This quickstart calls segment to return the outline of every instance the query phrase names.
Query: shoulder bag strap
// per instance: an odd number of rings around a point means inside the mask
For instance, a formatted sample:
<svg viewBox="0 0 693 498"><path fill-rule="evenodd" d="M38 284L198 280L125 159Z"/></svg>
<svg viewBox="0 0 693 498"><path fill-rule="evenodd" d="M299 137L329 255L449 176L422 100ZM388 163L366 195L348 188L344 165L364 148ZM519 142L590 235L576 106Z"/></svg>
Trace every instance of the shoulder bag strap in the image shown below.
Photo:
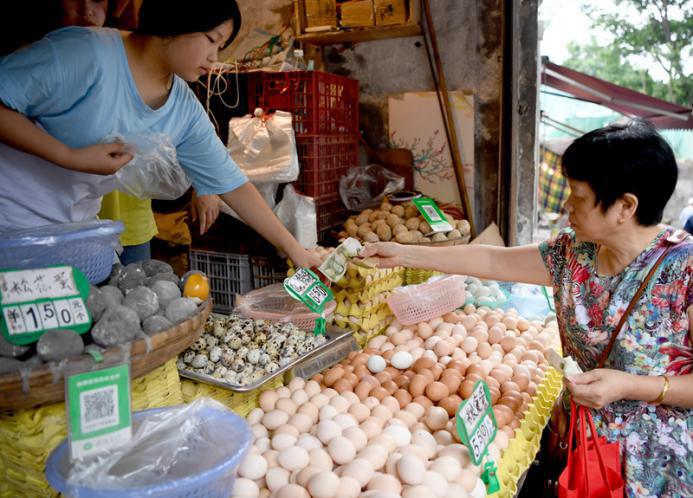
<svg viewBox="0 0 693 498"><path fill-rule="evenodd" d="M655 272L671 249L673 247L687 238L686 232L678 230L667 238L668 246L656 261L647 274L613 331L608 344L602 353L597 368L603 368L614 345L618 335L621 329L632 310L642 295L644 291Z"/></svg>

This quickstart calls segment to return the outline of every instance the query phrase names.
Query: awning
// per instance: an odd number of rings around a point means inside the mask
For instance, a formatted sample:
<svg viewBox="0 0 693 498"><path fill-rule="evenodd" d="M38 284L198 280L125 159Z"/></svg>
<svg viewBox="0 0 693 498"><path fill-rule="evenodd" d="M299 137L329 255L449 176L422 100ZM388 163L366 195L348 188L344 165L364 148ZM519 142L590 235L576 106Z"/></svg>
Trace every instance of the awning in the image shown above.
<svg viewBox="0 0 693 498"><path fill-rule="evenodd" d="M541 83L572 95L583 100L602 105L625 115L635 117L641 117L649 121L658 128L667 129L693 129L693 110L684 106L659 99L550 62L544 62L542 66Z"/></svg>

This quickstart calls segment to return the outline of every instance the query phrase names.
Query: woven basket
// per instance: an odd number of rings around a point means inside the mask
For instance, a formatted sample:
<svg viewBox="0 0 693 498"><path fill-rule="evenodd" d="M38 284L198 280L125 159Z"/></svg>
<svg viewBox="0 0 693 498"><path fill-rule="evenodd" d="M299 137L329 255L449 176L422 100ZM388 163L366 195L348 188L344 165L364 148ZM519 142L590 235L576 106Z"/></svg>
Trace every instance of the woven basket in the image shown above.
<svg viewBox="0 0 693 498"><path fill-rule="evenodd" d="M49 454L66 436L67 425L65 405L61 402L33 409L11 410L0 411L0 494L0 498L33 497L52 497L58 495L47 482L44 475L44 464ZM171 359L145 376L131 380L132 406L134 411L157 407L172 406L183 403L183 397L175 359Z"/></svg>
<svg viewBox="0 0 693 498"><path fill-rule="evenodd" d="M209 397L218 401L227 406L239 415L246 417L251 411L259 406L259 394L264 391L276 389L284 385L284 379L282 375L272 380L267 382L257 389L246 392L236 392L219 387L187 379L181 379L184 402L188 403L201 397Z"/></svg>
<svg viewBox="0 0 693 498"><path fill-rule="evenodd" d="M151 351L147 353L147 345L144 339L131 343L130 358L131 377L136 378L145 375L186 349L202 334L205 322L212 308L212 301L208 301L198 308L197 314L171 328L151 336ZM0 409L20 409L64 401L64 383L61 378L56 378L47 364L31 371L28 380L29 390L25 393L22 389L22 380L19 373L13 373L0 376ZM108 348L103 354L105 359L116 358L122 354L121 347ZM94 364L91 358L83 356L75 359L71 366L84 363L85 369Z"/></svg>

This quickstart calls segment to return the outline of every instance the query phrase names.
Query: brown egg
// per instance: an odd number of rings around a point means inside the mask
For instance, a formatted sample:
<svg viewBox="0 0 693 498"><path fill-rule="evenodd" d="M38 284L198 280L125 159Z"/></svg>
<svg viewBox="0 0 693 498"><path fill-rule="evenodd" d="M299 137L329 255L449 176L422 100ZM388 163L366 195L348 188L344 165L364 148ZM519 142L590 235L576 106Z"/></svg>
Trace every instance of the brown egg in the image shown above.
<svg viewBox="0 0 693 498"><path fill-rule="evenodd" d="M365 381L361 381L356 387L354 391L361 401L365 400L369 395L370 391L374 388L373 385Z"/></svg>
<svg viewBox="0 0 693 498"><path fill-rule="evenodd" d="M380 381L377 378L370 374L367 374L360 378L360 382L365 382L371 385L371 387L376 387L380 385Z"/></svg>
<svg viewBox="0 0 693 498"><path fill-rule="evenodd" d="M405 333L399 332L400 333L393 334L390 340L391 343L397 346L398 345L404 344L406 343L408 339Z"/></svg>
<svg viewBox="0 0 693 498"><path fill-rule="evenodd" d="M521 332L526 331L530 326L530 322L527 320L521 317L519 317L517 321L517 330Z"/></svg>
<svg viewBox="0 0 693 498"><path fill-rule="evenodd" d="M467 374L464 379L464 381L468 380L475 383L480 380L484 380L479 374L473 373L471 374Z"/></svg>
<svg viewBox="0 0 693 498"><path fill-rule="evenodd" d="M510 428L514 430L520 427L520 420L517 418L513 418L511 422L509 424Z"/></svg>
<svg viewBox="0 0 693 498"><path fill-rule="evenodd" d="M491 355L492 351L491 345L486 342L482 342L484 343L480 343L476 350L478 355L483 359L488 359Z"/></svg>
<svg viewBox="0 0 693 498"><path fill-rule="evenodd" d="M466 370L466 366L462 361L453 359L446 365L446 369L458 371L457 372L463 376Z"/></svg>
<svg viewBox="0 0 693 498"><path fill-rule="evenodd" d="M499 385L511 379L511 375L503 369L498 367L493 368L489 374L489 378L494 379Z"/></svg>
<svg viewBox="0 0 693 498"><path fill-rule="evenodd" d="M471 336L468 336L464 338L460 344L460 348L468 355L476 351L476 349L478 346L478 340Z"/></svg>
<svg viewBox="0 0 693 498"><path fill-rule="evenodd" d="M513 392L502 394L500 400L499 398L498 404L503 404L509 406L513 411L517 411L524 401L522 397L519 393Z"/></svg>
<svg viewBox="0 0 693 498"><path fill-rule="evenodd" d="M446 410L449 417L454 417L459 406L462 400L457 394L452 394L438 402L438 406Z"/></svg>
<svg viewBox="0 0 693 498"><path fill-rule="evenodd" d="M433 403L428 397L424 396L417 396L413 398L412 402L416 403L422 406L427 410L433 406Z"/></svg>
<svg viewBox="0 0 693 498"><path fill-rule="evenodd" d="M505 335L507 336L503 338L502 338L500 342L501 346L502 346L504 351L507 353L511 351L516 347L517 343L517 339L513 337Z"/></svg>
<svg viewBox="0 0 693 498"><path fill-rule="evenodd" d="M490 328L488 332L488 340L490 344L496 344L500 342L505 335L505 331L497 324Z"/></svg>
<svg viewBox="0 0 693 498"><path fill-rule="evenodd" d="M444 367L439 364L435 364L430 370L433 375L435 381L439 380L444 370Z"/></svg>
<svg viewBox="0 0 693 498"><path fill-rule="evenodd" d="M384 371L388 372L390 374L391 378L393 378L401 374L401 371L391 366L387 366Z"/></svg>
<svg viewBox="0 0 693 498"><path fill-rule="evenodd" d="M534 397L536 394L538 390L538 386L533 382L529 382L526 392L531 396Z"/></svg>
<svg viewBox="0 0 693 498"><path fill-rule="evenodd" d="M366 366L362 364L357 366L356 366L354 370L354 374L356 375L357 379L360 379L366 375L370 373Z"/></svg>
<svg viewBox="0 0 693 498"><path fill-rule="evenodd" d="M351 391L353 388L349 381L348 381L344 378L342 378L333 383L333 388L340 394L346 391Z"/></svg>
<svg viewBox="0 0 693 498"><path fill-rule="evenodd" d="M435 381L435 378L433 372L429 369L424 369L426 370L422 370L416 375L421 375L425 377L427 379L427 383L429 383Z"/></svg>
<svg viewBox="0 0 693 498"><path fill-rule="evenodd" d="M399 388L404 387L402 386L407 386L410 380L406 375L399 375L395 377L394 376L393 380L398 387Z"/></svg>
<svg viewBox="0 0 693 498"><path fill-rule="evenodd" d="M416 374L413 370L407 370L402 374L411 380Z"/></svg>
<svg viewBox="0 0 693 498"><path fill-rule="evenodd" d="M390 395L394 394L398 389L397 385L394 381L390 380L382 384L382 387L385 388Z"/></svg>
<svg viewBox="0 0 693 498"><path fill-rule="evenodd" d="M389 350L382 353L382 357L387 361L390 361L391 357L395 354L395 351L393 350Z"/></svg>
<svg viewBox="0 0 693 498"><path fill-rule="evenodd" d="M433 350L436 355L440 358L441 357L450 355L454 350L454 346L444 340L441 340L434 346Z"/></svg>
<svg viewBox="0 0 693 498"><path fill-rule="evenodd" d="M392 375L389 372L385 371L381 371L376 374L375 377L381 385L382 384L392 379Z"/></svg>
<svg viewBox="0 0 693 498"><path fill-rule="evenodd" d="M358 384L359 380L359 377L354 373L345 373L343 379L347 380L351 385L353 390L354 386Z"/></svg>
<svg viewBox="0 0 693 498"><path fill-rule="evenodd" d="M477 364L473 364L468 367L468 368L466 372L465 378L471 375L475 374L481 377L485 377L486 375L485 369L481 366Z"/></svg>
<svg viewBox="0 0 693 498"><path fill-rule="evenodd" d="M369 355L362 352L359 352L354 358L351 363L355 368L359 366L360 365L364 365L366 364L369 357Z"/></svg>
<svg viewBox="0 0 693 498"><path fill-rule="evenodd" d="M519 387L515 382L511 381L507 381L501 384L501 393L504 394L511 391L519 393L521 391Z"/></svg>
<svg viewBox="0 0 693 498"><path fill-rule="evenodd" d="M339 365L338 365L326 371L323 379L325 386L330 387L339 379L343 377L345 372L343 368Z"/></svg>
<svg viewBox="0 0 693 498"><path fill-rule="evenodd" d="M507 425L512 419L514 414L512 410L506 405L501 404L493 406L493 410L496 421L500 430Z"/></svg>
<svg viewBox="0 0 693 498"><path fill-rule="evenodd" d="M397 400L399 404L401 409L403 409L411 402L412 398L411 394L407 391L403 389L398 389L393 395Z"/></svg>
<svg viewBox="0 0 693 498"><path fill-rule="evenodd" d="M522 373L518 373L512 377L512 381L519 387L520 391L526 391L530 382L530 376Z"/></svg>
<svg viewBox="0 0 693 498"><path fill-rule="evenodd" d="M511 316L506 315L502 322L506 327L508 329L516 329L517 325L517 319Z"/></svg>
<svg viewBox="0 0 693 498"><path fill-rule="evenodd" d="M490 376L488 376L485 380L489 388L489 389L494 388L500 390L500 383L494 378Z"/></svg>
<svg viewBox="0 0 693 498"><path fill-rule="evenodd" d="M380 401L385 397L389 395L389 393L385 388L381 387L375 387L370 391L369 396L373 396L374 397Z"/></svg>
<svg viewBox="0 0 693 498"><path fill-rule="evenodd" d="M495 388L489 388L489 392L491 397L492 406L496 404L500 398L501 394L499 389Z"/></svg>
<svg viewBox="0 0 693 498"><path fill-rule="evenodd" d="M411 380L408 386L408 389L413 398L420 396L424 393L425 389L429 382L427 378L423 375L417 373Z"/></svg>
<svg viewBox="0 0 693 498"><path fill-rule="evenodd" d="M456 393L462 381L462 377L456 373L447 375L446 376L445 372L441 378L441 382L445 385L450 393Z"/></svg>
<svg viewBox="0 0 693 498"><path fill-rule="evenodd" d="M487 331L482 329L478 329L471 332L470 336L477 340L478 344L484 343L488 343L489 335Z"/></svg>
<svg viewBox="0 0 693 498"><path fill-rule="evenodd" d="M428 385L425 390L425 394L432 402L437 402L444 398L450 394L448 389L444 383L436 381Z"/></svg>
<svg viewBox="0 0 693 498"><path fill-rule="evenodd" d="M347 359L349 363L353 363L353 361L359 353L358 351L352 351L347 355Z"/></svg>
<svg viewBox="0 0 693 498"><path fill-rule="evenodd" d="M475 381L470 380L466 380L462 382L462 383L459 389L458 393L463 400L468 399L471 395L473 391L475 385Z"/></svg>
<svg viewBox="0 0 693 498"><path fill-rule="evenodd" d="M345 364L347 365L342 365L343 369L344 367L345 372L350 373L354 371L354 366L349 364Z"/></svg>
<svg viewBox="0 0 693 498"><path fill-rule="evenodd" d="M428 357L422 357L415 361L412 368L417 374L422 370L427 370L431 368L436 363Z"/></svg>

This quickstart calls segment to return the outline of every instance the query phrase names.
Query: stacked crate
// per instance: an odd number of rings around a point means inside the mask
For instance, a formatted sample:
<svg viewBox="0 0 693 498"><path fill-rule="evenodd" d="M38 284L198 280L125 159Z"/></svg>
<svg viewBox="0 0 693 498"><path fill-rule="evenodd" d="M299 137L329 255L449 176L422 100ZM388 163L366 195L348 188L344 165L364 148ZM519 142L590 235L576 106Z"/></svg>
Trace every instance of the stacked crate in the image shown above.
<svg viewBox="0 0 693 498"><path fill-rule="evenodd" d="M339 179L349 168L358 165L358 80L317 71L296 71L277 73L252 73L248 82L248 107L261 107L266 111L283 110L291 113L297 144L297 150L300 166L300 175L294 186L300 193L314 198L316 206L318 237L320 241L327 239L332 231L347 219L348 214L339 196Z"/></svg>

